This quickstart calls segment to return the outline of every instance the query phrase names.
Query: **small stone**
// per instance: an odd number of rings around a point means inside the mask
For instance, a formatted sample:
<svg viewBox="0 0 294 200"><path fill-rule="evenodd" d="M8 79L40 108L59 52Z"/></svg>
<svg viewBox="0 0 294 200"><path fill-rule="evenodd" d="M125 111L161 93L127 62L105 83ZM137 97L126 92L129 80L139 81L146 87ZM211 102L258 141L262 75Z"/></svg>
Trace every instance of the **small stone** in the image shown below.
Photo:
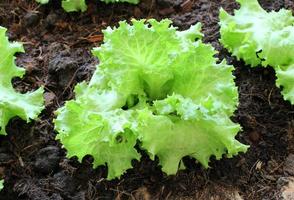
<svg viewBox="0 0 294 200"><path fill-rule="evenodd" d="M49 61L48 70L49 68L49 73L52 73L57 72L63 70L76 69L78 68L78 64L77 63L73 58L69 57L65 57L61 55L57 55Z"/></svg>
<svg viewBox="0 0 294 200"><path fill-rule="evenodd" d="M53 26L57 23L58 19L59 18L57 14L53 13L52 13L48 15L45 20L46 26L48 28Z"/></svg>
<svg viewBox="0 0 294 200"><path fill-rule="evenodd" d="M49 146L40 150L36 156L36 160L34 164L36 170L44 174L48 174L55 171L58 167L59 166L60 154L59 148L54 146Z"/></svg>
<svg viewBox="0 0 294 200"><path fill-rule="evenodd" d="M26 27L30 27L37 24L39 21L39 15L35 12L29 12L24 16L23 20L24 18L24 24Z"/></svg>
<svg viewBox="0 0 294 200"><path fill-rule="evenodd" d="M64 56L60 54L52 58L49 62L48 69L49 69L49 73L57 78L58 84L60 87L64 88L68 86L73 78L75 72L78 67L78 64L75 59L72 58L67 56L65 58Z"/></svg>

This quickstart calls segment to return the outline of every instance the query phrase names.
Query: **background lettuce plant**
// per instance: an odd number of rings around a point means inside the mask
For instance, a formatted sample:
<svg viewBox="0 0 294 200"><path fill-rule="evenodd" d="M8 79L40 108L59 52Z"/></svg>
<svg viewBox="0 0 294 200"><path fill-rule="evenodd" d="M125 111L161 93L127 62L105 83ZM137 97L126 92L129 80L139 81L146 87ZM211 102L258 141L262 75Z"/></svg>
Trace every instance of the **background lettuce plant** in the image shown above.
<svg viewBox="0 0 294 200"><path fill-rule="evenodd" d="M3 189L4 185L4 180L0 180L0 191Z"/></svg>
<svg viewBox="0 0 294 200"><path fill-rule="evenodd" d="M63 8L66 12L81 11L83 12L87 10L86 0L62 0L62 6ZM123 2L127 2L130 3L135 4L139 3L139 0L99 0L107 3ZM35 0L38 2L42 4L45 4L49 2L49 0Z"/></svg>
<svg viewBox="0 0 294 200"><path fill-rule="evenodd" d="M168 174L175 174L179 168L181 160L184 156L189 156L197 159L204 167L208 167L209 157L214 156L219 160L224 153L229 157L246 151L247 146L240 143L234 138L241 127L230 119L238 103L238 94L233 79L232 71L234 67L227 65L224 61L218 64L214 56L216 52L210 45L201 42L200 23L185 31L178 31L172 26L170 20L157 21L152 19L145 24L145 20L133 20L131 25L121 21L118 28L107 28L104 32L104 44L92 51L101 61L88 85L84 82L75 86L75 99L66 102L56 113L55 128L59 133L57 137L68 151L68 157L77 156L80 161L85 155L92 155L94 159L94 167L107 164L108 168L108 179L119 177L128 169L132 167L131 163L133 159L140 159L140 155L135 148L136 143L147 152L152 159L158 156L162 170Z"/></svg>
<svg viewBox="0 0 294 200"><path fill-rule="evenodd" d="M17 77L21 77L25 74L25 69L17 67L14 62L15 58L14 55L18 52L24 52L23 46L19 43L15 42L11 43L8 40L6 36L6 29L0 26L0 134L6 134L5 128L10 119L17 116L28 122L32 119L35 119L38 115L44 108L43 103L43 88L39 88L38 90L24 94L19 93L15 91L12 85L12 78Z"/></svg>
<svg viewBox="0 0 294 200"><path fill-rule="evenodd" d="M271 11L269 13L262 9L256 0L236 0L241 4L241 8L235 11L234 17L232 16L222 9L220 11L220 28L221 37L220 42L235 56L239 59L242 59L247 64L253 67L261 65L266 66L270 65L275 69L277 77L277 85L283 87L282 93L285 99L294 104L294 25L294 18L290 10L281 9L279 12Z"/></svg>

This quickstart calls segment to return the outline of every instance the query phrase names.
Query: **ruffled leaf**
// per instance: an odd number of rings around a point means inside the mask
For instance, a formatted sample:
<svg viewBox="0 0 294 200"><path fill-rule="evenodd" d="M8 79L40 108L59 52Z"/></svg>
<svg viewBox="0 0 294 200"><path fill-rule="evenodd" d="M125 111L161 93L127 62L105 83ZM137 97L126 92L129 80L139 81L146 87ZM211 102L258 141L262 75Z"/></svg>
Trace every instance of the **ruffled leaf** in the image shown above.
<svg viewBox="0 0 294 200"><path fill-rule="evenodd" d="M4 180L0 180L0 192L4 187Z"/></svg>
<svg viewBox="0 0 294 200"><path fill-rule="evenodd" d="M288 67L282 67L276 70L277 80L277 82L276 82L278 86L282 86L283 87L282 92L283 95L285 100L289 100L293 105L294 103L294 64Z"/></svg>
<svg viewBox="0 0 294 200"><path fill-rule="evenodd" d="M92 51L98 57L100 62L89 84L81 83L75 89L76 98L66 103L65 107L58 109L55 125L59 133L58 137L68 151L68 157L76 155L80 159L87 154L93 155L95 167L107 163L109 170L108 179L119 177L126 169L131 167L131 160L140 158L134 147L137 139L143 149L147 151L151 157L158 156L165 172L169 174L176 173L182 157L187 156L195 157L207 168L210 156L215 155L218 159L224 154L231 156L246 150L247 146L240 144L234 137L241 128L229 119L236 107L238 98L232 75L232 67L223 62L216 64L217 60L214 57L215 52L212 47L201 42L202 33L200 31L201 25L197 24L188 30L181 32L172 27L170 20L163 20L159 22L155 20L133 20L131 25L121 21L118 28L107 28L104 32L104 44ZM81 150L79 141L86 147Z"/></svg>
<svg viewBox="0 0 294 200"><path fill-rule="evenodd" d="M83 12L87 10L87 6L85 0L63 0L62 2L62 6L65 11L68 12L81 11Z"/></svg>
<svg viewBox="0 0 294 200"><path fill-rule="evenodd" d="M291 11L289 10L282 9L278 12L273 11L269 13L262 9L256 0L240 0L238 2L241 4L241 8L235 12L234 16L229 15L228 13L221 9L220 13L221 37L220 42L234 55L239 59L243 59L247 65L248 63L253 67L260 65L267 66L269 65L275 69L278 78L277 85L284 88L282 92L284 99L289 100L293 105L294 101L293 93L294 87L294 75L292 71L294 62L294 18Z"/></svg>
<svg viewBox="0 0 294 200"><path fill-rule="evenodd" d="M223 154L227 155L228 158L241 152L246 152L248 147L238 142L235 138L236 135L240 129L239 125L232 122L228 116L224 116L222 115L206 118L196 115L195 119L188 120L184 120L179 117L171 115L154 115L150 110L145 110L140 112L139 117L140 126L139 124L140 139L142 142L142 147L147 149L152 159L157 156L164 172L168 174L174 174L177 172L181 159L185 156L189 156L198 160L204 167L208 167L208 163L211 156L215 156L217 159L221 159ZM187 113L191 110L186 109Z"/></svg>
<svg viewBox="0 0 294 200"><path fill-rule="evenodd" d="M21 44L16 42L10 43L5 35L6 29L0 26L0 134L6 134L5 128L10 119L17 116L28 122L32 119L36 118L44 108L43 97L43 88L39 88L39 89L33 92L29 92L25 94L18 93L14 89L11 82L13 77L21 77L25 74L25 70L16 66L14 61L15 59L14 55L18 52L25 52Z"/></svg>
<svg viewBox="0 0 294 200"><path fill-rule="evenodd" d="M120 177L126 170L132 167L131 162L134 158L139 160L140 156L134 148L137 138L132 131L134 124L132 118L132 111L126 112L118 109L110 111L100 112L94 112L95 108L85 102L75 101L68 101L65 106L57 112L58 117L55 121L56 129L59 133L56 139L60 139L68 152L68 157L77 156L80 162L85 155L92 155L94 158L94 167L107 164L108 168L108 179L112 179L116 177ZM93 111L90 110L94 108Z"/></svg>
<svg viewBox="0 0 294 200"><path fill-rule="evenodd" d="M220 42L235 56L239 59L243 59L247 65L248 64L254 67L260 64L264 66L269 65L275 67L279 65L288 65L294 63L294 18L290 10L281 9L279 12L271 11L269 13L262 9L256 0L237 0L241 4L241 8L235 12L234 16L232 16L222 9L220 11L220 22L221 30L220 28L221 37Z"/></svg>

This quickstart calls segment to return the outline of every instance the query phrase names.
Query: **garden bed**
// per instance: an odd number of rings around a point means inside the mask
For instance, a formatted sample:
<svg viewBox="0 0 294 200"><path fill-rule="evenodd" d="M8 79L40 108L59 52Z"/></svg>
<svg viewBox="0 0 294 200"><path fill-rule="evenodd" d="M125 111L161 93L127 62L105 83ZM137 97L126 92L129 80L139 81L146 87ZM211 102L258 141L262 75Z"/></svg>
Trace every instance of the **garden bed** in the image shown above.
<svg viewBox="0 0 294 200"><path fill-rule="evenodd" d="M45 6L41 6L31 0L0 0L0 25L8 28L9 40L20 41L24 44L26 53L17 55L17 64L28 71L24 79L15 79L13 82L16 89L21 92L31 91L44 84L45 88L46 108L35 122L28 124L17 118L10 121L7 127L8 136L0 136L0 176L5 178L5 187L0 193L0 199L6 200L25 199L41 200L82 199L225 199L281 199L294 175L294 107L282 98L280 91L275 84L276 77L272 68L251 68L230 55L219 43L218 9L222 7L231 14L239 5L232 0L186 0L143 0L139 5L119 4L106 4L90 0L87 12L66 14L56 0ZM240 123L243 129L238 135L238 140L250 146L248 152L230 159L226 158L219 161L212 159L209 169L204 169L192 159L186 157L184 161L188 168L174 176L167 176L162 173L157 161L152 161L142 152L143 156L141 160L132 162L134 167L119 179L106 181L106 167L92 168L92 156L85 157L81 164L74 158L70 159L66 158L66 152L55 138L57 133L53 130L54 111L74 96L73 89L77 82L89 80L99 61L91 55L91 49L100 45L103 40L102 30L109 26L116 26L120 20L129 20L133 18L152 18L159 19L170 18L176 26L183 30L198 22L203 23L204 43L211 43L219 52L218 57L226 60L235 67L236 85L238 86L240 102L232 121ZM290 0L267 1L259 1L267 11L285 8L294 10L294 2Z"/></svg>

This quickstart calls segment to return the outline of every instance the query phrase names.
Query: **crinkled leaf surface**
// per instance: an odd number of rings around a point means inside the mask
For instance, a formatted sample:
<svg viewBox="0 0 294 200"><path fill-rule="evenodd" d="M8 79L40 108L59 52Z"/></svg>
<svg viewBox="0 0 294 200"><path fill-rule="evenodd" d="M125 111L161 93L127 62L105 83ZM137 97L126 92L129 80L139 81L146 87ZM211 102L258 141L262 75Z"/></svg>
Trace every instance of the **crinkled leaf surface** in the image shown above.
<svg viewBox="0 0 294 200"><path fill-rule="evenodd" d="M247 148L246 146L240 143L234 138L236 134L240 129L239 125L234 123L226 116L221 115L208 118L201 116L200 114L196 115L196 119L188 119L184 120L179 117L175 117L171 115L155 115L150 111L146 110L139 113L140 124L139 129L143 148L147 149L153 159L155 155L159 157L159 161L162 166L163 171L169 174L174 174L177 172L181 159L185 156L195 157L204 167L208 167L208 163L211 156L214 155L217 159L221 159L222 155L227 153L228 158L239 153L237 152L245 152ZM189 115L190 110L182 107L178 108L185 111L184 115Z"/></svg>
<svg viewBox="0 0 294 200"><path fill-rule="evenodd" d="M43 88L40 88L36 91L23 94L16 92L13 87L11 82L13 77L22 77L26 71L22 68L19 68L16 66L14 61L15 59L14 55L18 52L24 52L23 48L21 44L15 42L11 44L6 36L6 29L0 26L0 130L0 134L6 134L5 128L10 119L17 116L28 122L32 119L35 119L38 115L44 108L43 103Z"/></svg>
<svg viewBox="0 0 294 200"><path fill-rule="evenodd" d="M294 64L290 65L292 66L282 67L276 69L277 83L278 86L282 86L283 88L282 93L285 99L290 101L293 105L294 103Z"/></svg>
<svg viewBox="0 0 294 200"><path fill-rule="evenodd" d="M85 155L91 155L95 158L94 163L94 167L108 163L108 178L111 179L119 176L124 173L124 171L132 167L131 162L132 159L139 159L140 157L134 147L136 143L136 137L130 130L136 125L132 123L131 124L133 112L131 111L124 111L120 109L116 109L109 111L94 112L98 107L94 105L88 104L87 100L77 97L76 101L67 102L65 107L61 108L57 113L58 117L55 122L56 127L59 132L57 139L60 139L68 151L68 157L77 156L80 162ZM88 88L82 88L86 90Z"/></svg>
<svg viewBox="0 0 294 200"><path fill-rule="evenodd" d="M246 151L247 147L236 140L235 136L240 129L239 125L232 122L230 118L237 105L238 99L237 90L234 84L232 72L233 67L228 65L224 62L217 64L214 57L215 51L210 45L203 44L201 40L200 24L193 25L189 30L180 32L171 26L171 21L167 20L157 21L133 20L131 25L121 21L118 28L107 28L104 32L104 44L92 52L98 57L100 62L89 84L83 83L77 85L75 89L76 98L68 102L58 110L55 122L56 129L59 133L58 137L68 151L68 157L76 155L79 159L88 154L93 156L95 166L107 163L108 169L108 179L118 177L131 167L131 160L141 158L135 148L136 141L140 140L139 145L148 152L151 158L158 156L164 172L171 174L176 173L182 157L187 156L195 157L207 168L210 157L214 154L219 160L224 153L230 156Z"/></svg>
<svg viewBox="0 0 294 200"><path fill-rule="evenodd" d="M265 66L269 65L275 69L278 78L277 85L283 87L282 93L285 99L294 104L294 98L293 94L294 86L294 76L293 72L294 58L294 18L291 11L283 9L277 12L273 11L269 12L269 13L262 9L256 0L236 0L241 4L241 8L235 12L233 17L223 10L220 11L221 38L220 41L229 51L239 59L243 59L247 65L248 63L253 67L257 66L261 64Z"/></svg>
<svg viewBox="0 0 294 200"><path fill-rule="evenodd" d="M220 42L234 55L239 59L243 59L248 64L255 66L261 64L265 66L269 65L274 67L278 65L288 65L294 63L294 18L290 10L281 9L279 12L271 11L269 13L262 9L256 0L236 0L241 4L241 8L235 11L234 17L232 16L222 9L220 11L220 22L221 30L220 28L221 37Z"/></svg>

